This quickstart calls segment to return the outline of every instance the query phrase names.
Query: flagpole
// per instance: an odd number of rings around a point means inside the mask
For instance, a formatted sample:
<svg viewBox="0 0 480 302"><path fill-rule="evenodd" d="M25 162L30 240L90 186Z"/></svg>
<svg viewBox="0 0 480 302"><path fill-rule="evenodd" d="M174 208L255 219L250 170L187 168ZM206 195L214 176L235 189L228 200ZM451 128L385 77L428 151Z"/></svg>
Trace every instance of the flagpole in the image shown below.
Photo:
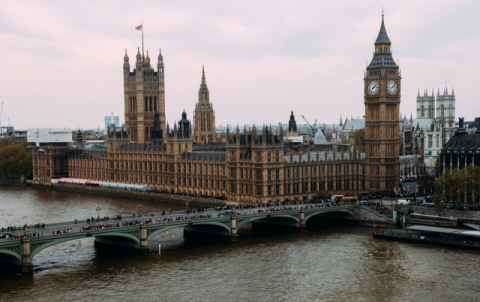
<svg viewBox="0 0 480 302"><path fill-rule="evenodd" d="M143 20L142 22L142 57L144 57L144 40L143 25Z"/></svg>

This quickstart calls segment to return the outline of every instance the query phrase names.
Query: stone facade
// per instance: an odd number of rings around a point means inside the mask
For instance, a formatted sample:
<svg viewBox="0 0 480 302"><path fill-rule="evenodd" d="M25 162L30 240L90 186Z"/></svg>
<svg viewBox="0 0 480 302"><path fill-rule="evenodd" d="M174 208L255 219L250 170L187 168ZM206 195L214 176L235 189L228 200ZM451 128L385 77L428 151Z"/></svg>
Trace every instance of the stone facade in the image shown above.
<svg viewBox="0 0 480 302"><path fill-rule="evenodd" d="M135 69L130 73L129 56L125 53L123 69L124 81L124 97L125 121L126 131L130 133L130 139L139 143L151 142L150 134L153 127L154 116L157 112L160 118L161 128L165 130L165 108L164 85L164 70L163 57L160 49L157 65L156 73L151 66L148 51L146 58L138 52L136 56L136 62Z"/></svg>
<svg viewBox="0 0 480 302"><path fill-rule="evenodd" d="M223 139L224 143L215 143L215 123L213 109L209 100L209 93L203 72L198 101L195 112L194 131L184 111L181 120L170 129L170 125L165 125L163 71L163 58L159 55L158 72L151 70L148 54L145 60L138 52L136 69L130 74L127 55L124 63L125 95L125 115L126 125L119 129L114 125L108 129L105 145L97 148L88 148L81 143L64 145L65 162L46 161L38 146L34 148L33 155L34 161L42 161L44 174L34 170L36 182L49 182L56 175L51 173L60 165L67 165L68 177L98 181L150 185L155 191L222 198L232 202L253 203L310 199L318 196L325 197L332 194L355 195L370 191L376 191L395 188L399 185L398 135L399 131L400 73L394 62L384 59L391 57L390 46L384 39L386 35L382 19L380 44L376 43L374 57L365 74L366 154L358 151L351 132L349 136L350 144L330 143L322 140L317 144L285 140L286 136L298 135L295 118L292 111L287 132L281 126L275 134L268 126L237 129L232 133L228 127ZM377 81L380 89L376 95L366 92L371 81ZM398 91L389 94L387 87L393 80L398 86ZM55 145L44 143L43 147Z"/></svg>
<svg viewBox="0 0 480 302"><path fill-rule="evenodd" d="M399 182L399 109L401 98L401 76L399 68L394 61L391 54L391 43L387 34L382 15L382 21L381 28L375 43L374 56L365 73L364 81L365 125L366 157L367 175L366 177L367 187L373 190L382 190L392 189L398 186Z"/></svg>
<svg viewBox="0 0 480 302"><path fill-rule="evenodd" d="M194 115L194 132L193 134L195 144L210 144L216 142L215 115L212 104L209 97L209 91L206 82L204 69L202 66L202 80L198 94L198 102L196 103Z"/></svg>

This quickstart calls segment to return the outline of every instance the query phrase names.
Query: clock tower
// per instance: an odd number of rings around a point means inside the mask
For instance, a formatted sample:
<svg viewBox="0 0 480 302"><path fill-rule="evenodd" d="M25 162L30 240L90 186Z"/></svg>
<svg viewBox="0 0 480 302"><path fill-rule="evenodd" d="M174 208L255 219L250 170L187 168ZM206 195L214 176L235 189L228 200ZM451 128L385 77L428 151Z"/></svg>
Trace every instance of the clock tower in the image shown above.
<svg viewBox="0 0 480 302"><path fill-rule="evenodd" d="M392 189L399 186L399 108L401 97L401 74L398 66L392 58L391 43L388 37L385 26L383 12L380 31L374 45L374 54L372 59L365 72L364 81L365 125L366 157L366 169L365 174L366 188L372 191L380 191Z"/></svg>

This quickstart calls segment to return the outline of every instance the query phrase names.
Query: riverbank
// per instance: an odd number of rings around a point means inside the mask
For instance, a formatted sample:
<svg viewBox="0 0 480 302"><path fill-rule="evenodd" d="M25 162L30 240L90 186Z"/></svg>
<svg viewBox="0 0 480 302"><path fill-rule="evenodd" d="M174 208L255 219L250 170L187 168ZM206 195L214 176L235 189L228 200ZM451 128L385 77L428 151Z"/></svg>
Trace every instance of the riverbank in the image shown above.
<svg viewBox="0 0 480 302"><path fill-rule="evenodd" d="M184 205L187 203L192 206L199 206L203 207L210 206L221 206L234 205L234 203L225 200L209 198L171 194L167 194L151 192L131 191L97 187L66 184L51 184L39 183L31 181L27 181L27 185L34 188L52 190L71 192L83 194L92 194L111 197L117 197L152 201L165 202Z"/></svg>

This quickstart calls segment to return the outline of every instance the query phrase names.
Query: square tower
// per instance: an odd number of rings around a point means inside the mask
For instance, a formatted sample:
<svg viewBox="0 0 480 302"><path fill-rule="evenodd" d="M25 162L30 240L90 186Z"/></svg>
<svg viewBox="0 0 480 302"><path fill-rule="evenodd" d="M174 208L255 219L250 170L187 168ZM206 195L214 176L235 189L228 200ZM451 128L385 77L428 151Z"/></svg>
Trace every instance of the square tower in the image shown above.
<svg viewBox="0 0 480 302"><path fill-rule="evenodd" d="M164 85L164 72L163 57L160 50L157 66L157 72L150 66L150 59L147 50L147 56L141 55L139 49L136 58L136 65L134 71L130 72L129 58L125 52L124 63L124 81L125 125L131 140L142 144L151 141L151 134L154 124L155 113L158 113L162 130L165 130L165 108Z"/></svg>
<svg viewBox="0 0 480 302"><path fill-rule="evenodd" d="M366 154L366 188L373 191L392 189L399 185L399 108L401 97L401 78L399 68L392 58L391 43L389 39L385 28L383 14L380 31L374 44L375 46L374 56L365 73L364 82L365 126Z"/></svg>

